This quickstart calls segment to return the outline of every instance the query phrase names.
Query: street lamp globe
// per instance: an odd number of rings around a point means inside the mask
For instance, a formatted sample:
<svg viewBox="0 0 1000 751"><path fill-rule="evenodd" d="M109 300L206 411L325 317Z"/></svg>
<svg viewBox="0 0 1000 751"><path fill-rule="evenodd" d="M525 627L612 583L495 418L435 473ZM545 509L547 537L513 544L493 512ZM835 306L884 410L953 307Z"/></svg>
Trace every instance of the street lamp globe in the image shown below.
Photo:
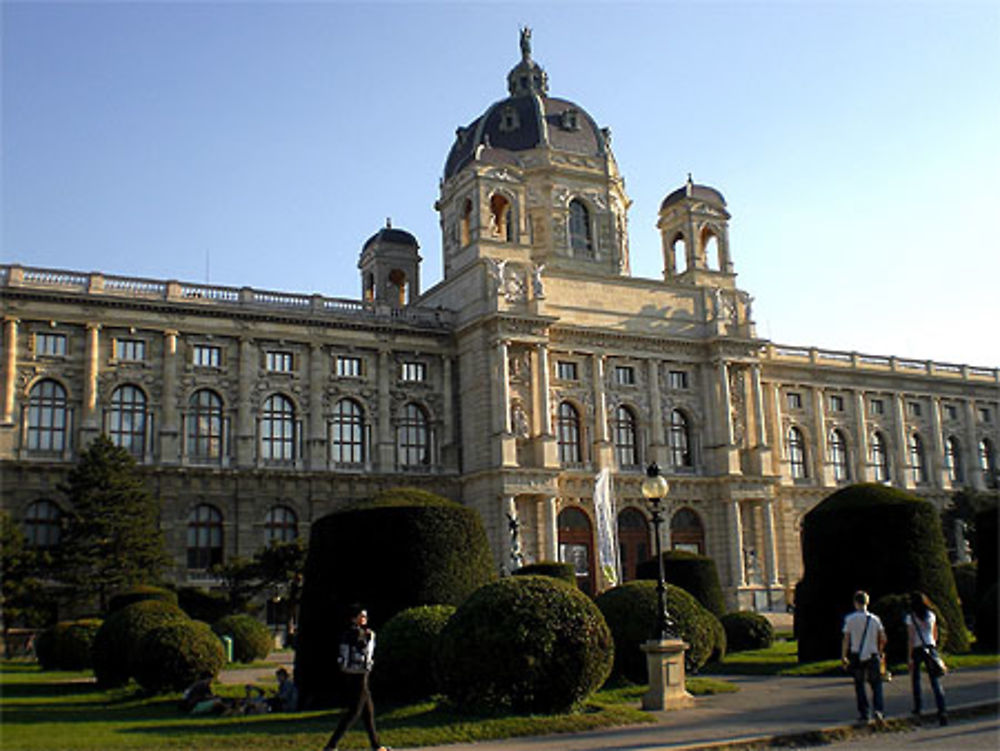
<svg viewBox="0 0 1000 751"><path fill-rule="evenodd" d="M654 529L655 549L658 569L657 590L657 617L653 638L662 641L673 637L674 625L667 610L665 576L663 557L661 549L661 541L660 528L662 521L662 512L661 505L669 490L669 483L660 473L658 465L654 463L649 465L646 471L646 477L641 484L641 492L650 505Z"/></svg>

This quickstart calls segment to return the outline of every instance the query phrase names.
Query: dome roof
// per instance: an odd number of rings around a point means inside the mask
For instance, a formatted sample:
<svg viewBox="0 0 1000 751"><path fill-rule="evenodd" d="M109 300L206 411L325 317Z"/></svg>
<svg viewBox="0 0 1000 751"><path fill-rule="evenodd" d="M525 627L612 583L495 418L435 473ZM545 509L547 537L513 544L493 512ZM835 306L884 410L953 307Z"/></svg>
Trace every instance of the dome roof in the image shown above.
<svg viewBox="0 0 1000 751"><path fill-rule="evenodd" d="M722 194L717 190L709 186L693 184L689 174L687 183L682 187L670 193L661 204L660 210L662 211L687 198L697 199L719 207L725 209L726 202Z"/></svg>
<svg viewBox="0 0 1000 751"><path fill-rule="evenodd" d="M587 112L571 101L548 96L548 78L543 69L531 59L530 30L524 29L521 33L522 60L508 74L509 97L495 103L481 116L468 125L456 129L456 139L446 160L444 176L447 180L472 161L519 165L518 153L543 146L585 155L598 156L607 153L609 133L599 128Z"/></svg>
<svg viewBox="0 0 1000 751"><path fill-rule="evenodd" d="M391 226L391 222L387 221L387 226L382 228L368 239L363 245L362 252L370 246L378 242L412 246L416 248L419 244L415 236L404 230L393 228Z"/></svg>

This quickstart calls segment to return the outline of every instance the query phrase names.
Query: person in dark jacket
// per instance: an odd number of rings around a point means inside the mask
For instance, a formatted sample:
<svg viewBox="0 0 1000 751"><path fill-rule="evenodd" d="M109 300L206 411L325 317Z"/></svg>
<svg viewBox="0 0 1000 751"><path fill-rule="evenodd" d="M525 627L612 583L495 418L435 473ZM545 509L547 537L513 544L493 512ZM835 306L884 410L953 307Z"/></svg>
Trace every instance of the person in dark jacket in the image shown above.
<svg viewBox="0 0 1000 751"><path fill-rule="evenodd" d="M339 646L338 665L346 680L348 700L347 707L337 727L325 746L323 751L336 751L337 745L342 737L358 718L362 717L371 747L374 751L388 751L380 744L374 720L374 708L369 687L369 677L373 664L375 644L375 632L368 627L367 612L362 606L356 606L351 609L351 625L342 635Z"/></svg>

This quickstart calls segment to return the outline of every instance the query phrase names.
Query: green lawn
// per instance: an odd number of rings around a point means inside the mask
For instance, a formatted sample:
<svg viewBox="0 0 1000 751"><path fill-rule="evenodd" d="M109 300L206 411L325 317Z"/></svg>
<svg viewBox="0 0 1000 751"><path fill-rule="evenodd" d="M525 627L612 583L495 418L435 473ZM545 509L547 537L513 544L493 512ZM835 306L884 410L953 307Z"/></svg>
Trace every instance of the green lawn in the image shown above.
<svg viewBox="0 0 1000 751"><path fill-rule="evenodd" d="M228 749L244 751L259 749L316 750L321 748L336 723L339 711L321 711L242 717L189 717L176 710L177 695L145 697L135 688L106 691L96 689L88 672L42 672L36 665L19 662L0 663L2 686L0 746L6 751L91 751L185 749ZM580 713L550 716L516 716L470 717L449 712L432 702L401 707L380 707L377 718L383 742L391 746L410 747L529 735L578 731L652 721L652 717L638 709L644 686L627 686L598 692ZM732 684L716 679L694 677L687 684L692 693L707 694L736 690ZM346 736L341 748L368 748L363 732L357 729ZM230 695L240 695L242 687L224 687Z"/></svg>

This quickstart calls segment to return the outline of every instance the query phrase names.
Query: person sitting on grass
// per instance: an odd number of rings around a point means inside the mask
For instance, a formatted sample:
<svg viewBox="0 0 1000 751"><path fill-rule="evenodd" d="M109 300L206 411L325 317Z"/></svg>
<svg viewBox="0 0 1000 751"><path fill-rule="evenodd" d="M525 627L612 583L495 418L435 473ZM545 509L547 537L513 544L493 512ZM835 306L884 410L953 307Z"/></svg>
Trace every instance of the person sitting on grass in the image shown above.
<svg viewBox="0 0 1000 751"><path fill-rule="evenodd" d="M281 666L276 672L276 677L278 681L278 688L276 694L268 699L268 703L271 711L278 712L293 712L298 710L298 691L296 685L290 678L288 670Z"/></svg>

